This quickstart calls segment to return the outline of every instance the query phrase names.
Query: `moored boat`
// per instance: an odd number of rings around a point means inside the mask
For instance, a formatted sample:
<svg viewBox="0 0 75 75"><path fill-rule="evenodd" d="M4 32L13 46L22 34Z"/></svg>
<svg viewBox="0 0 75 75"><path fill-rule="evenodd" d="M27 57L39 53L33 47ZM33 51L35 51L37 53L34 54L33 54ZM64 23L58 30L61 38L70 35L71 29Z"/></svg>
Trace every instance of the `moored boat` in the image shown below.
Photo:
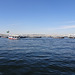
<svg viewBox="0 0 75 75"><path fill-rule="evenodd" d="M21 37L17 36L8 36L8 39L15 40L19 39Z"/></svg>

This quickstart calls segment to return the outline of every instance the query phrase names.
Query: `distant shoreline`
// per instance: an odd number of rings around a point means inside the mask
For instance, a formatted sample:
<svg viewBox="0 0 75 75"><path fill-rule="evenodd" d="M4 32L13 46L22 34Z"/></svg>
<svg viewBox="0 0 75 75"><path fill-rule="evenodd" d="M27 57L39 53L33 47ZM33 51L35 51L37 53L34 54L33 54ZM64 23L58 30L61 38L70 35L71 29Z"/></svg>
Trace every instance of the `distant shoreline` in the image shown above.
<svg viewBox="0 0 75 75"><path fill-rule="evenodd" d="M75 38L75 36L73 35L53 35L41 34L23 34L25 35L16 35L19 36L21 37L19 38L40 38L44 37L53 38L62 38L62 39L66 37L71 38ZM0 34L0 37L8 38L8 36L17 36L15 35L2 34Z"/></svg>

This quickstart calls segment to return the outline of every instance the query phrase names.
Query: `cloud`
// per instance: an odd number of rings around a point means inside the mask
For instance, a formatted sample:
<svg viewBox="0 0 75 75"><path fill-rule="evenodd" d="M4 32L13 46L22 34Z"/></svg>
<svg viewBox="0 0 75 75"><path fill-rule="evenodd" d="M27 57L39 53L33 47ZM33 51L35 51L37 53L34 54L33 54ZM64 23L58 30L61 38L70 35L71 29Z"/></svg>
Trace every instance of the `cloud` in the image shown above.
<svg viewBox="0 0 75 75"><path fill-rule="evenodd" d="M75 28L75 25L68 25L66 26L62 26L57 29L70 29Z"/></svg>
<svg viewBox="0 0 75 75"><path fill-rule="evenodd" d="M71 29L75 28L75 25L63 25L63 26L51 28L48 28L46 29L50 31L51 30L59 30L63 29L61 30L66 29Z"/></svg>
<svg viewBox="0 0 75 75"><path fill-rule="evenodd" d="M66 21L68 22L63 22L66 23L75 23L75 21Z"/></svg>

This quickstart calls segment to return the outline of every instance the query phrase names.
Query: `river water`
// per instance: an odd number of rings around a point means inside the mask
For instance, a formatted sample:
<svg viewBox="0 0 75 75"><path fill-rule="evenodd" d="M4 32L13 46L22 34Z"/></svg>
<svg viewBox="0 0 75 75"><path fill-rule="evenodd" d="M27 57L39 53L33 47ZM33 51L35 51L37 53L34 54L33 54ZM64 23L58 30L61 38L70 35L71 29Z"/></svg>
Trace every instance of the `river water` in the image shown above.
<svg viewBox="0 0 75 75"><path fill-rule="evenodd" d="M0 38L0 75L75 75L75 39L71 39L67 38L63 39L47 38L27 38L16 40L10 40L6 38Z"/></svg>

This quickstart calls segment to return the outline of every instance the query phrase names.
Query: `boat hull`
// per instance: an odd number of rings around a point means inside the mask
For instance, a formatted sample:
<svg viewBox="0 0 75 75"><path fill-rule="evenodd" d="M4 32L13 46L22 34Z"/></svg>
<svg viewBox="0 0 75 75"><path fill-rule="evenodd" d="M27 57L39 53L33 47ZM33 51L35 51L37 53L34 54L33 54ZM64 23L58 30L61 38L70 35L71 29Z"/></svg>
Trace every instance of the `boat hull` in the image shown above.
<svg viewBox="0 0 75 75"><path fill-rule="evenodd" d="M20 38L16 37L8 37L8 39L14 40L18 40Z"/></svg>

